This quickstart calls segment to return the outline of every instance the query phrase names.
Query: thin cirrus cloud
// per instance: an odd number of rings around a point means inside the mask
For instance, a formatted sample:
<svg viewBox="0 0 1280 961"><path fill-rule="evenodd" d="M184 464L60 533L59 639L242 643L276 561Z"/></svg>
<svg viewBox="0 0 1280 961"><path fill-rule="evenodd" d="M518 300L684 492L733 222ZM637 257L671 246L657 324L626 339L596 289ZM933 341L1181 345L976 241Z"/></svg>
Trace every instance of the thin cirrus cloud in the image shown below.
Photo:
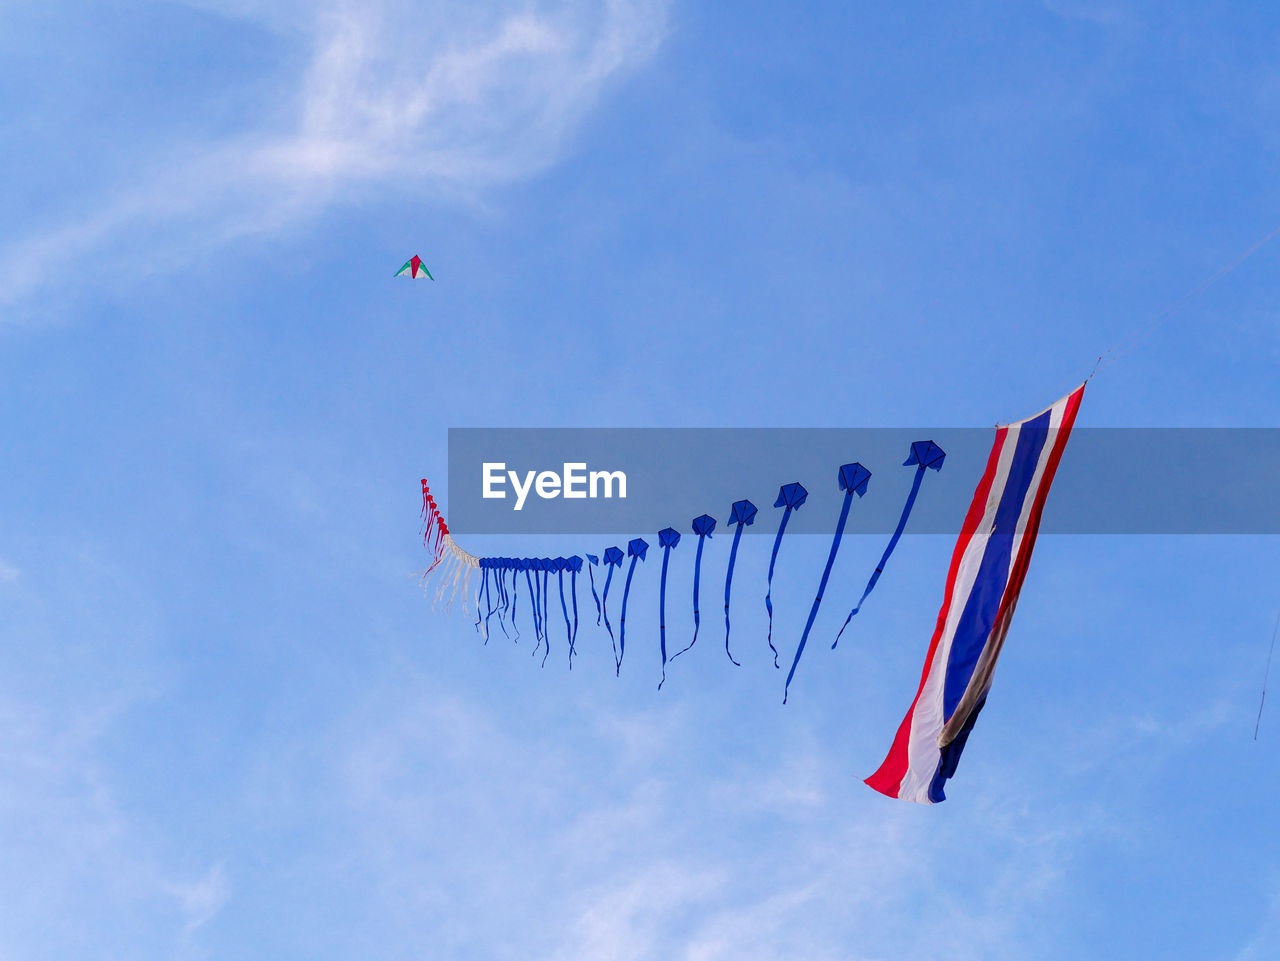
<svg viewBox="0 0 1280 961"><path fill-rule="evenodd" d="M82 215L39 228L0 250L0 305L16 306L50 284L69 246L97 258L98 272L130 276L174 269L212 248L241 236L273 233L373 189L394 186L397 197L432 195L473 196L485 188L537 175L562 156L577 126L613 84L653 56L666 31L666 0L605 0L591 3L467 5L465 14L404 16L404 7L337 3L301 19L224 3L193 4L220 15L253 20L281 43L305 45L304 67L285 78L271 114L277 122L191 145L140 166L155 171L141 182L108 184Z"/></svg>
<svg viewBox="0 0 1280 961"><path fill-rule="evenodd" d="M22 870L0 873L0 957L139 956L140 930L151 930L175 945L217 916L230 894L230 880L220 863L193 865L163 841L151 805L161 793L153 783L140 786L121 779L121 734L146 710L160 703L177 678L162 642L163 615L130 571L99 550L51 536L22 556L22 578L5 590L3 623L7 641L0 665L0 846ZM131 927L113 923L128 915Z"/></svg>

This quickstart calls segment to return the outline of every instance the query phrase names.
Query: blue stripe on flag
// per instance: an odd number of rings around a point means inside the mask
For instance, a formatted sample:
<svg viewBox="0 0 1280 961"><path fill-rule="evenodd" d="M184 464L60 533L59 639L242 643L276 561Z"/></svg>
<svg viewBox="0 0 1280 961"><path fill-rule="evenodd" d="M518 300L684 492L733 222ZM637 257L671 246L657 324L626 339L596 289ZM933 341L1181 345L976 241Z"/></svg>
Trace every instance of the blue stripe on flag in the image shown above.
<svg viewBox="0 0 1280 961"><path fill-rule="evenodd" d="M944 720L951 717L967 689L977 663L988 640L1008 582L1014 534L1048 434L1050 411L1046 412L1021 425L1005 485L997 508L993 529L985 549L975 581L958 624L948 657L944 690Z"/></svg>

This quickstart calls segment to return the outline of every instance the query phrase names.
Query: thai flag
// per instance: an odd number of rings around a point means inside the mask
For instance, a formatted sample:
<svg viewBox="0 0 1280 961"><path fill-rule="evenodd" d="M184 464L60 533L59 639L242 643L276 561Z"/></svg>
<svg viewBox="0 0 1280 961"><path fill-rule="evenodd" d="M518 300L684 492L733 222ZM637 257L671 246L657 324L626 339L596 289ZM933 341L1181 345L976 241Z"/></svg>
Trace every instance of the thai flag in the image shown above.
<svg viewBox="0 0 1280 961"><path fill-rule="evenodd" d="M953 552L943 601L916 696L899 728L887 757L866 783L887 796L924 804L944 801L943 783L954 775L962 750L988 694L997 660L1005 640L1033 550L1044 504L1083 396L1083 385L1042 412L1025 420L997 428L995 442Z"/></svg>

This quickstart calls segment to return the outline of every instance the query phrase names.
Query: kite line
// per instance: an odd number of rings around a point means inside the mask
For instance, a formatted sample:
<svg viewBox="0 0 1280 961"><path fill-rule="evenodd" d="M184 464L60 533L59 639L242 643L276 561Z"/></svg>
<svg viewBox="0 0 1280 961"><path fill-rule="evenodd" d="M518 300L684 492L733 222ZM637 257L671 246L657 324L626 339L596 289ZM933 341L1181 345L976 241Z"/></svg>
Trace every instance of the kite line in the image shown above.
<svg viewBox="0 0 1280 961"><path fill-rule="evenodd" d="M1276 644L1277 635L1280 635L1280 614L1278 614L1270 645L1264 677L1262 692L1257 718L1255 724L1254 740L1257 741L1267 690L1272 660Z"/></svg>
<svg viewBox="0 0 1280 961"><path fill-rule="evenodd" d="M1092 370L1085 381L1091 380L1096 373L1109 367L1121 357L1149 339L1153 334L1176 316L1188 303L1233 272L1263 247L1280 235L1279 225L1232 260L1176 299L1126 341L1119 342L1098 355Z"/></svg>

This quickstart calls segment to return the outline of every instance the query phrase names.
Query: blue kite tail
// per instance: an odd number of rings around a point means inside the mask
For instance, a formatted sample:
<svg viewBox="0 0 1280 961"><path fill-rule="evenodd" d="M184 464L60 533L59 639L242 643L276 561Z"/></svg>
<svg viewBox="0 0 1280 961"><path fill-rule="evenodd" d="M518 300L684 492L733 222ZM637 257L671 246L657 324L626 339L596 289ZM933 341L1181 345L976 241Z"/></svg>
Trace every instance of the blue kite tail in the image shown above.
<svg viewBox="0 0 1280 961"><path fill-rule="evenodd" d="M626 579L624 585L624 590L620 618L619 641L619 651L616 673L620 674L620 664L625 655L625 624L629 590L637 559L634 555L630 562Z"/></svg>
<svg viewBox="0 0 1280 961"><path fill-rule="evenodd" d="M485 567L483 584L487 611L484 617L483 626L483 634L486 646L490 637L488 623L494 612L494 606L492 601L489 583L488 569Z"/></svg>
<svg viewBox="0 0 1280 961"><path fill-rule="evenodd" d="M767 637L769 648L773 653L775 669L780 669L780 664L778 660L778 652L771 639L773 614L773 607L771 601L771 586L776 560L787 523L791 514L791 507L786 507L777 532L773 546L768 573L767 590L765 601L768 614L768 632Z"/></svg>
<svg viewBox="0 0 1280 961"><path fill-rule="evenodd" d="M695 557L695 567L693 585L693 612L695 628L692 639L689 645L674 654L671 659L673 661L682 654L691 649L696 642L698 636L700 621L699 601L700 567L704 544L704 538L699 536L697 551Z"/></svg>
<svg viewBox="0 0 1280 961"><path fill-rule="evenodd" d="M571 570L571 590L573 617L573 628L570 643L572 649L576 641L576 635L578 628L579 621L578 608L576 594L576 570Z"/></svg>
<svg viewBox="0 0 1280 961"><path fill-rule="evenodd" d="M880 560L870 578L861 596L847 617L830 649L835 649L844 631L874 588L903 533L919 491L925 472L925 465L921 465L916 471L913 479L912 486L896 527Z"/></svg>
<svg viewBox="0 0 1280 961"><path fill-rule="evenodd" d="M492 593L494 589L490 587L488 578L486 576L485 587L486 603L488 609L484 621L484 627L485 645L490 638L489 622L492 617L498 608L492 597ZM496 568L494 571L493 580L496 586L497 574Z"/></svg>
<svg viewBox="0 0 1280 961"><path fill-rule="evenodd" d="M517 612L518 592L518 571L514 566L512 572L511 595L511 615L514 629L516 633L512 643L517 643L521 635L518 626Z"/></svg>
<svg viewBox="0 0 1280 961"><path fill-rule="evenodd" d="M525 567L524 570L527 586L530 596L531 615L534 623L535 631L535 646L531 656L535 655L541 646L542 639L541 620L538 602L538 592L535 586L536 573L531 576L529 567Z"/></svg>
<svg viewBox="0 0 1280 961"><path fill-rule="evenodd" d="M620 660L618 656L616 640L611 627L607 612L607 598L614 568L610 564L606 577L606 583L603 589L601 601L601 608L603 620L610 637L615 663L615 674L620 674Z"/></svg>
<svg viewBox="0 0 1280 961"><path fill-rule="evenodd" d="M601 624L602 611L600 599L595 589L592 566L588 566L588 570L591 592L597 608L597 626Z"/></svg>
<svg viewBox="0 0 1280 961"><path fill-rule="evenodd" d="M509 604L504 581L504 568L500 563L494 568L494 579L498 595L498 602L496 610L500 626L505 637L510 637L505 626L504 614Z"/></svg>
<svg viewBox="0 0 1280 961"><path fill-rule="evenodd" d="M731 582L739 544L743 529L743 525L739 524L735 531L728 562L725 585L724 608L726 631L725 646L726 654L735 666L741 666L732 655L729 644L730 636L730 610Z"/></svg>
<svg viewBox="0 0 1280 961"><path fill-rule="evenodd" d="M549 607L548 602L549 570L544 566L542 577L542 607L544 615L544 638L546 642L546 650L540 666L544 667L550 651L549 638Z"/></svg>
<svg viewBox="0 0 1280 961"><path fill-rule="evenodd" d="M820 606L837 554L850 510L854 491L850 490L846 492L826 564L822 573L819 586L784 685L784 704L786 704L790 684L793 678Z"/></svg>
<svg viewBox="0 0 1280 961"><path fill-rule="evenodd" d="M563 569L557 572L558 576L558 587L562 610L566 628L566 638L568 645L568 659L570 671L572 668L573 657L576 652L573 645L572 633L563 586Z"/></svg>
<svg viewBox="0 0 1280 961"><path fill-rule="evenodd" d="M660 609L659 614L661 666L661 678L657 690L661 690L666 678L665 671L667 660L665 634L665 591L670 549L664 547L663 556L663 561L660 579Z"/></svg>

